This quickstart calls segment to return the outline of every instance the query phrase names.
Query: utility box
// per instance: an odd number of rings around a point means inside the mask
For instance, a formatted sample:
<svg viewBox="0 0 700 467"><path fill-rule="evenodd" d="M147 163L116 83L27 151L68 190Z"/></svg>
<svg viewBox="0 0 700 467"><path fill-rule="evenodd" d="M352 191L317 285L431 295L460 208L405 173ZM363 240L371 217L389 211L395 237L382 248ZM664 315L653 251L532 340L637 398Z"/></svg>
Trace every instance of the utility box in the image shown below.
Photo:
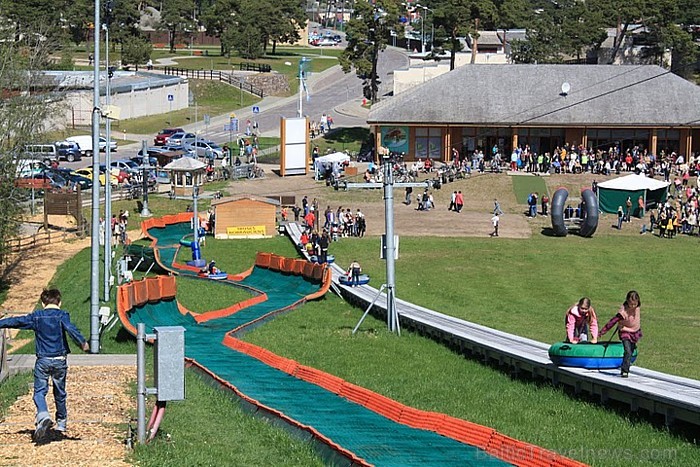
<svg viewBox="0 0 700 467"><path fill-rule="evenodd" d="M170 326L168 327L153 327L156 335L154 354L154 379L157 398L158 401L176 401L185 399L184 363L185 351L185 328L180 326Z"/></svg>

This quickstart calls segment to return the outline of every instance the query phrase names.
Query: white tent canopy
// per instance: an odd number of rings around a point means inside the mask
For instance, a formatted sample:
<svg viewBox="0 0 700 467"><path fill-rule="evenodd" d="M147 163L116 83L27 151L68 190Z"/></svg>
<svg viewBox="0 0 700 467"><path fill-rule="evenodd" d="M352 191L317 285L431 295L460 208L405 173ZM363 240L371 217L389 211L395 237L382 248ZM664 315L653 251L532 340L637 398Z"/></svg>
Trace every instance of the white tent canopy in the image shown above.
<svg viewBox="0 0 700 467"><path fill-rule="evenodd" d="M626 176L616 178L598 184L598 187L619 190L656 190L668 187L671 183L647 177L644 175L631 174Z"/></svg>
<svg viewBox="0 0 700 467"><path fill-rule="evenodd" d="M316 175L316 179L318 179L320 175L324 173L326 167L333 168L337 165L338 167L342 164L350 161L350 156L343 152L336 152L323 156L317 157L314 162L314 170Z"/></svg>

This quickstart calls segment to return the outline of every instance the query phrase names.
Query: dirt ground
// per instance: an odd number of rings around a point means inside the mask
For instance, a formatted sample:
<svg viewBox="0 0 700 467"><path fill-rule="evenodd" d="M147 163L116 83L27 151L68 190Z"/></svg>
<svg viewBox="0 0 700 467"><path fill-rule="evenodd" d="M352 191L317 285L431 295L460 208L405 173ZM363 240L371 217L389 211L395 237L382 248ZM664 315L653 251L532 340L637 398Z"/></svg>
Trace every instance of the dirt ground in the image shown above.
<svg viewBox="0 0 700 467"><path fill-rule="evenodd" d="M424 190L420 188L413 188L411 205L404 204L405 188L394 188L394 227L396 235L423 236L488 237L493 230L491 222L494 198L498 199L505 214L501 218L498 236L509 238L525 238L532 234L531 222L520 212L521 208L516 202L508 177L502 175L484 174L442 185L441 189L432 189L436 208L429 211L417 211L416 196ZM322 213L328 205L335 211L340 206L351 208L354 213L359 207L367 219L367 235L381 235L385 231L383 189L335 191L323 182L315 181L311 175L303 176L279 177L273 172L274 166L264 168L267 175L264 180L247 180L234 182L228 192L233 195L247 194L262 195L295 195L298 206L305 195L311 203L316 198ZM461 213L448 211L452 191L462 191L465 198L465 205ZM366 165L360 164L357 172L363 173Z"/></svg>

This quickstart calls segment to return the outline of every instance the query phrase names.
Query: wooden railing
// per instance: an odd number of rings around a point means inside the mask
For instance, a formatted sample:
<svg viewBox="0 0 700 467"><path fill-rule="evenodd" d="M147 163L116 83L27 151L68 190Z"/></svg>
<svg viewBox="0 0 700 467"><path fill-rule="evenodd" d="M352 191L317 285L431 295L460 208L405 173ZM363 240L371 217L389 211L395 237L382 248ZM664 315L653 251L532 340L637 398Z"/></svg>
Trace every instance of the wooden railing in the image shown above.
<svg viewBox="0 0 700 467"><path fill-rule="evenodd" d="M239 65L239 70L244 71L252 71L268 73L271 72L271 66L268 64L261 64L250 62L240 62Z"/></svg>
<svg viewBox="0 0 700 467"><path fill-rule="evenodd" d="M85 224L82 228L78 228L77 231L70 231L63 229L58 231L42 230L32 235L21 237L12 238L7 240L8 249L10 253L21 253L39 247L49 245L53 243L62 242L75 239L77 237L84 238L88 233L88 224Z"/></svg>
<svg viewBox="0 0 700 467"><path fill-rule="evenodd" d="M197 70L172 67L163 67L163 73L167 75L182 76L194 79L217 80L238 88L244 91L262 98L264 97L264 93L263 89L254 86L237 77L230 73L218 70Z"/></svg>

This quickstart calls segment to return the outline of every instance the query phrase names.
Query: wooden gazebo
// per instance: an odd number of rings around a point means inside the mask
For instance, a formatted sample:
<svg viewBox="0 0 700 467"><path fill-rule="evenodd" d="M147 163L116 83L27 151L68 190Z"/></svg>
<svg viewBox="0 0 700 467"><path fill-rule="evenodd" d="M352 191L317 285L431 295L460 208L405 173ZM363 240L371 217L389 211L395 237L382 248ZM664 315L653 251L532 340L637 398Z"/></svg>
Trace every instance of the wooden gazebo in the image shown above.
<svg viewBox="0 0 700 467"><path fill-rule="evenodd" d="M169 174L173 191L175 195L185 197L192 196L194 186L201 186L204 180L206 164L196 159L188 157L182 157L167 164L164 168Z"/></svg>

